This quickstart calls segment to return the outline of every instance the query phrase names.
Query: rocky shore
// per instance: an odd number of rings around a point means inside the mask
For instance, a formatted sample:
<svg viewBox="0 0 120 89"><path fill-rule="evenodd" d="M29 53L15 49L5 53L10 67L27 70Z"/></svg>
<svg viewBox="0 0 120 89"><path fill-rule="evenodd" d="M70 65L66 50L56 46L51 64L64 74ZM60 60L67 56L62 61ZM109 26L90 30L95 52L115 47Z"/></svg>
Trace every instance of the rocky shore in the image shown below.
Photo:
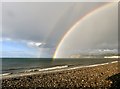
<svg viewBox="0 0 120 89"><path fill-rule="evenodd" d="M12 78L3 79L2 82L2 88L5 89L17 89L15 88L24 89L43 89L66 89L64 88L71 89L120 89L120 73L119 69L120 65L120 62L112 62L114 63L109 63L105 65L92 66L92 67L79 68L68 70L58 71L56 72L42 73L26 76L24 76Z"/></svg>

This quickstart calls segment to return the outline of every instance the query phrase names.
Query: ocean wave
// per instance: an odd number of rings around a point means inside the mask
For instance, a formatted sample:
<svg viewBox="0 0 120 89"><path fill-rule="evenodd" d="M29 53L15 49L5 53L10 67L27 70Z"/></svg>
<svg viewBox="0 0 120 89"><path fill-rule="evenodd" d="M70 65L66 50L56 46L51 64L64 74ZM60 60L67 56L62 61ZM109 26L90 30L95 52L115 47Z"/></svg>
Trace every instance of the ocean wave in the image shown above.
<svg viewBox="0 0 120 89"><path fill-rule="evenodd" d="M9 73L0 74L0 77L5 76L12 74L12 73L9 72Z"/></svg>
<svg viewBox="0 0 120 89"><path fill-rule="evenodd" d="M55 70L59 69L66 68L69 66L67 65L63 66L57 66L48 68L38 69L33 69L23 71L25 72L29 72L42 71L46 71Z"/></svg>

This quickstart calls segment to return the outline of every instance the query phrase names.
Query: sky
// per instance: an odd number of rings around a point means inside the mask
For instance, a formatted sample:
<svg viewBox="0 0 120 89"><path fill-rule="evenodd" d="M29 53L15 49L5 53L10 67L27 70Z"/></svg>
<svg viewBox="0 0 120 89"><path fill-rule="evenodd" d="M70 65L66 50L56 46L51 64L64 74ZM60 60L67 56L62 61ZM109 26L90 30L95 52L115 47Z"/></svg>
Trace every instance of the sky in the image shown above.
<svg viewBox="0 0 120 89"><path fill-rule="evenodd" d="M107 53L117 54L118 52L118 8L117 3L110 3L112 4L108 4L100 8L93 11L87 15L82 19L81 19L72 27L70 29L64 37L63 37L61 42L57 49L55 57L64 57L64 58L69 56L77 54L81 55L84 54L88 55L103 54L109 54Z"/></svg>
<svg viewBox="0 0 120 89"><path fill-rule="evenodd" d="M2 45L2 48L0 48L0 54L2 54L2 57L38 57L36 58L43 57L52 57L55 51L57 46L66 32L76 23L76 21L95 9L104 5L105 4L107 3L103 2L78 2L74 3L66 2L3 2L2 5L2 25L1 24L0 26L2 26L2 37L0 39L0 45Z"/></svg>

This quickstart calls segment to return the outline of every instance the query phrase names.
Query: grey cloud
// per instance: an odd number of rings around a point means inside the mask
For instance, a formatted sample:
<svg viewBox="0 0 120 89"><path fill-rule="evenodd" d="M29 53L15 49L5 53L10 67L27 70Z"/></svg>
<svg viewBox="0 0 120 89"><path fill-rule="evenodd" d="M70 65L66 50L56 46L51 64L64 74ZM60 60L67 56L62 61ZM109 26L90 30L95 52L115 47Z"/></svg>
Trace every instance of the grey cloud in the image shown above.
<svg viewBox="0 0 120 89"><path fill-rule="evenodd" d="M98 10L91 15L87 17L76 25L76 27L68 34L67 35L64 39L64 41L62 41L62 45L60 45L58 51L57 49L56 57L63 57L69 54L69 52L78 50L78 49L83 51L87 50L88 53L88 49L92 50L101 49L107 49L111 50L116 49L117 51L118 47L118 16L117 11L118 13L117 7L117 3L113 4L107 5L105 7Z"/></svg>
<svg viewBox="0 0 120 89"><path fill-rule="evenodd" d="M84 15L89 14L87 13L93 10L98 7L99 7L104 4L106 3L73 3L75 4L71 6L67 11L68 12L65 12L63 16L60 18L59 19L55 26L54 27L52 31L48 36L46 41L48 44L49 42L51 46L57 46L63 37L66 33L68 31L69 31L70 28L80 19L84 16ZM52 44L53 43L55 44Z"/></svg>
<svg viewBox="0 0 120 89"><path fill-rule="evenodd" d="M65 9L69 7L70 4L69 4L65 6L63 2L63 4L55 3L57 4L49 3L4 3L3 6L3 36L8 36L10 37L23 39L30 40L42 41L47 35L51 30L51 28L55 23L58 18L60 18L60 14L63 13L63 7L64 7ZM64 6L62 7L60 6Z"/></svg>
<svg viewBox="0 0 120 89"><path fill-rule="evenodd" d="M2 19L3 25L3 37L9 37L7 38L26 40L30 40L34 42L42 42L47 41L44 43L48 43L42 47L52 47L57 45L63 36L69 29L69 28L73 26L75 22L87 13L99 6L103 5L105 3L40 3L30 2L24 3L26 2L17 3L13 2L15 3L10 2L12 3L3 3L2 13L3 17Z"/></svg>

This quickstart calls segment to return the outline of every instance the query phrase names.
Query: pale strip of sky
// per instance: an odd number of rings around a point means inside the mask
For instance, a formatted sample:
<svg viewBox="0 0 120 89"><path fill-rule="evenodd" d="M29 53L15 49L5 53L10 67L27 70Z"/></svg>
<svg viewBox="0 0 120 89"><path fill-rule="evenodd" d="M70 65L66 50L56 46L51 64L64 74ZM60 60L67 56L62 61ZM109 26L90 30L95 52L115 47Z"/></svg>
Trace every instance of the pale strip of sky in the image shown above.
<svg viewBox="0 0 120 89"><path fill-rule="evenodd" d="M119 2L120 0L0 0L3 2Z"/></svg>

